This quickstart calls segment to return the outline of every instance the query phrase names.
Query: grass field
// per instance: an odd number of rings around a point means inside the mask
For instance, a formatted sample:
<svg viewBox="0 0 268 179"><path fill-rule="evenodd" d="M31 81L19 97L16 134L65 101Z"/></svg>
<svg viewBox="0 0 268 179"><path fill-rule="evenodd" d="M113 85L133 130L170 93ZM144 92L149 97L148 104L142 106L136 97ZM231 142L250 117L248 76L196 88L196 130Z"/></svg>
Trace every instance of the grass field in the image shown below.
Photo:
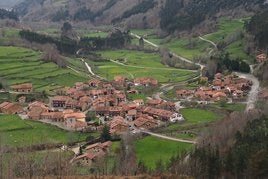
<svg viewBox="0 0 268 179"><path fill-rule="evenodd" d="M119 75L124 75L131 79L138 77L152 77L156 79L160 82L175 82L184 81L191 78L196 75L196 72L180 69L171 68L164 65L160 63L160 58L159 54L155 53L147 53L138 51L120 50L115 51L105 51L97 52L107 59L111 59L117 61L120 59L123 64L118 64L111 61L105 62L99 62L95 63L96 68L96 72L103 77L111 80L114 76ZM158 72L161 71L161 73Z"/></svg>
<svg viewBox="0 0 268 179"><path fill-rule="evenodd" d="M180 123L176 123L172 124L162 130L165 131L171 131L182 130L186 128L196 128L196 126L200 126L204 127L204 125L219 119L223 116L220 114L215 113L211 111L201 109L193 108L182 108L184 109L180 109L180 113L182 114L185 119L186 120Z"/></svg>
<svg viewBox="0 0 268 179"><path fill-rule="evenodd" d="M144 162L146 167L153 170L156 166L155 165L157 161L162 160L166 166L168 164L172 156L176 156L182 153L182 152L189 151L192 147L192 145L190 144L172 141L162 139L150 136L149 136L142 139L135 141L135 148L137 157L139 161L143 161Z"/></svg>
<svg viewBox="0 0 268 179"><path fill-rule="evenodd" d="M14 47L5 47L1 46L0 49L0 78L5 81L10 85L22 83L33 83L34 89L36 91L48 90L56 88L60 86L72 86L75 82L82 81L86 80L85 76L81 74L81 75L69 69L59 68L56 64L52 63L45 63L40 60L42 55L41 53L33 51L29 49Z"/></svg>
<svg viewBox="0 0 268 179"><path fill-rule="evenodd" d="M20 119L18 116L12 115L0 115L0 132L1 142L8 145L15 146L27 146L37 144L51 144L49 143L58 144L65 144L71 142L83 141L91 134L80 133L68 132L53 126L43 124L39 122L29 121Z"/></svg>

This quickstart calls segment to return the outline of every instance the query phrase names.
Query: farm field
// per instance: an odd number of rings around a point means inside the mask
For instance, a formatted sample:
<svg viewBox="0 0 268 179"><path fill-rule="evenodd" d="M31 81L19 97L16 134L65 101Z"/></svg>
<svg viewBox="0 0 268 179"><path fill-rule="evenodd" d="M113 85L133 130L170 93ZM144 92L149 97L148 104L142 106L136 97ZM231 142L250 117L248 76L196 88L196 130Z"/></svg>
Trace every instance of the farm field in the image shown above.
<svg viewBox="0 0 268 179"><path fill-rule="evenodd" d="M33 83L34 89L36 91L50 90L56 88L60 86L72 86L75 82L82 81L86 80L85 76L77 73L69 69L59 68L56 64L52 63L45 63L40 60L42 55L41 53L30 50L30 49L14 47L0 47L0 75L1 79L5 81L9 85L24 83Z"/></svg>
<svg viewBox="0 0 268 179"><path fill-rule="evenodd" d="M99 62L95 63L96 69L96 73L107 79L111 80L114 76L119 75L124 75L131 79L138 77L151 77L156 79L163 83L170 82L177 82L184 81L190 79L198 74L194 71L172 68L166 66L160 63L160 58L159 54L155 53L147 53L138 51L120 50L115 51L102 51L98 52L103 57L109 60L111 59L117 62L108 61L106 62ZM161 73L158 72L161 71Z"/></svg>
<svg viewBox="0 0 268 179"><path fill-rule="evenodd" d="M2 144L4 144L16 147L20 147L33 145L38 144L66 144L70 142L76 142L83 141L91 134L68 132L53 126L46 125L40 122L30 121L20 119L17 115L0 115L0 132L1 140Z"/></svg>
<svg viewBox="0 0 268 179"><path fill-rule="evenodd" d="M160 160L164 163L165 167L168 164L171 158L179 155L192 149L192 144L170 141L158 138L151 136L149 136L142 139L135 141L134 147L135 147L137 157L138 161L142 161L148 169L150 169L154 170L156 166L156 162Z"/></svg>

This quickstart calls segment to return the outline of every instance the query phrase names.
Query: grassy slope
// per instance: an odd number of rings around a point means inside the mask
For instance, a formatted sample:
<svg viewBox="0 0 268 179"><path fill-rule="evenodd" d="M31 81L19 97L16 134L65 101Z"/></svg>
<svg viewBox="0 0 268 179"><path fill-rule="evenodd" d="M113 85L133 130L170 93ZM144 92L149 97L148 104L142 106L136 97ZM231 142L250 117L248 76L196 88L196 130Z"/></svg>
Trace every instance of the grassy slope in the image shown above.
<svg viewBox="0 0 268 179"><path fill-rule="evenodd" d="M191 76L195 74L191 71L180 69L171 68L163 65L160 62L160 55L153 53L146 53L137 51L121 50L115 51L103 51L99 52L104 58L116 60L120 58L126 60L125 64L128 65L142 67L149 67L149 68L143 69L144 68L127 67L111 62L101 62L94 64L99 67L97 69L97 73L104 77L112 80L114 76L119 75L126 75L131 79L135 77L149 76L157 79L161 82L172 82L183 81L191 78ZM148 69L150 68L160 68L161 69ZM158 72L161 71L161 73Z"/></svg>
<svg viewBox="0 0 268 179"><path fill-rule="evenodd" d="M135 148L137 157L139 161L143 161L145 164L149 169L153 169L155 168L155 164L157 161L161 159L167 165L170 160L171 156L175 156L185 151L190 150L192 146L191 144L183 143L156 138L157 137L148 136L135 142Z"/></svg>
<svg viewBox="0 0 268 179"><path fill-rule="evenodd" d="M56 64L52 63L44 63L40 60L42 55L41 53L33 51L28 49L15 47L0 47L0 77L6 81L9 85L28 82L33 83L35 91L49 90L55 88L59 86L69 86L73 85L76 81L84 81L87 79L82 75L78 74L69 69L65 69L59 68Z"/></svg>
<svg viewBox="0 0 268 179"><path fill-rule="evenodd" d="M209 49L207 48L212 48L211 44L207 42L203 41L196 37L191 39L192 43L194 44L192 48L189 48L188 45L190 40L185 38L178 39L174 38L170 39L164 39L158 38L154 35L150 35L146 37L151 41L155 43L166 47L177 54L189 59L193 59L193 58L202 54L203 53L208 53ZM226 38L236 32L243 30L244 24L244 18L242 19L235 19L231 20L221 19L218 25L218 30L212 33L208 34L203 37L217 43L224 40ZM253 62L252 58L245 53L243 46L243 41L240 39L225 47L225 51L230 53L230 56L234 58L240 58L247 61L251 63ZM153 31L149 30L141 30L134 29L131 31L140 35L149 34Z"/></svg>
<svg viewBox="0 0 268 179"><path fill-rule="evenodd" d="M0 135L3 143L13 146L28 146L34 144L58 143L65 143L85 140L89 134L84 134L69 132L62 130L56 127L43 124L39 122L30 121L26 121L21 119L17 116L13 115L0 115Z"/></svg>

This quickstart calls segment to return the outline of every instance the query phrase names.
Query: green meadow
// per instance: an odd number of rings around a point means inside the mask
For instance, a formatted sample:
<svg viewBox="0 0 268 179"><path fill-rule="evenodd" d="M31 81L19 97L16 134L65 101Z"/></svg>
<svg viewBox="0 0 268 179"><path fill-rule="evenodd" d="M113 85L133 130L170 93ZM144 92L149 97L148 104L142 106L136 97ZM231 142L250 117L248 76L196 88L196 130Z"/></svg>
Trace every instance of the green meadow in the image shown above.
<svg viewBox="0 0 268 179"><path fill-rule="evenodd" d="M138 77L151 77L156 79L163 83L170 82L177 82L184 81L189 79L198 74L194 71L187 70L181 69L171 68L161 64L160 54L156 53L147 53L139 51L121 50L117 50L115 51L102 51L98 52L103 57L109 60L114 60L112 61L100 62L96 62L95 65L97 74L98 74L107 79L111 80L114 76L119 75L124 75L131 79Z"/></svg>
<svg viewBox="0 0 268 179"><path fill-rule="evenodd" d="M0 131L1 143L7 145L16 147L20 147L41 144L66 144L71 142L75 142L84 141L90 134L71 132L65 131L54 126L47 125L40 122L31 121L23 120L19 117L15 115L0 115Z"/></svg>
<svg viewBox="0 0 268 179"><path fill-rule="evenodd" d="M148 169L154 170L158 161L161 160L164 164L166 167L169 163L171 158L179 155L192 149L192 144L185 143L166 140L151 136L149 136L142 139L135 141L134 147L135 147L137 157L138 161L142 161Z"/></svg>

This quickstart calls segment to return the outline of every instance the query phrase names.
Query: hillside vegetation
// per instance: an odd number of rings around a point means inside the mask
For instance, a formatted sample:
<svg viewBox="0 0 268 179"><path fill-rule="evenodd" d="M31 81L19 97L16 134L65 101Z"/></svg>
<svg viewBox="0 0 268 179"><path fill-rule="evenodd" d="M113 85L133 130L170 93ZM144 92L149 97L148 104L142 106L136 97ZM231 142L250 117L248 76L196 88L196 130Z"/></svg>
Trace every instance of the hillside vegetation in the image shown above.
<svg viewBox="0 0 268 179"><path fill-rule="evenodd" d="M33 21L37 22L41 20L57 22L61 21L70 20L74 22L81 22L86 21L90 24L100 25L113 23L126 25L126 27L139 28L157 28L161 27L162 30L169 32L191 30L200 24L204 23L203 30L211 31L216 19L224 16L237 17L252 15L257 11L265 7L264 2L266 0L254 0L246 2L242 0L204 0L206 1L192 0L187 1L181 0L144 0L146 1L134 0L130 1L124 0L120 1L114 0L105 1L97 0L82 0L78 1L74 0L63 0L59 1L53 0L35 0L33 1L25 0L14 8L21 15L23 20L28 21Z"/></svg>

